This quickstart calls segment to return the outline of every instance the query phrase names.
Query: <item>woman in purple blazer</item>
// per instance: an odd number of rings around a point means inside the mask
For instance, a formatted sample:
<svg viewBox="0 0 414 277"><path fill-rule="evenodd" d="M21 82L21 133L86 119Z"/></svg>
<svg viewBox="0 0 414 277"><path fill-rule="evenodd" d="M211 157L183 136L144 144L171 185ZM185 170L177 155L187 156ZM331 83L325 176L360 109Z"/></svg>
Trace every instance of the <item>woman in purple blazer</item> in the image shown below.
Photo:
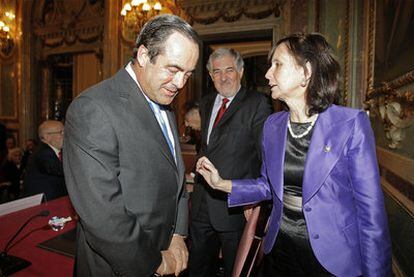
<svg viewBox="0 0 414 277"><path fill-rule="evenodd" d="M271 66L266 75L271 87L272 98L281 100L286 104L287 110L271 115L265 122L263 134L263 161L261 175L258 179L238 180L223 180L212 163L203 156L197 163L197 169L212 187L229 193L228 200L229 206L247 205L273 199L273 207L264 244L265 257L258 275L270 276L391 276L391 248L375 150L375 143L368 117L363 111L333 105L338 89L339 64L332 55L328 44L321 34L295 34L280 40L270 52Z"/></svg>

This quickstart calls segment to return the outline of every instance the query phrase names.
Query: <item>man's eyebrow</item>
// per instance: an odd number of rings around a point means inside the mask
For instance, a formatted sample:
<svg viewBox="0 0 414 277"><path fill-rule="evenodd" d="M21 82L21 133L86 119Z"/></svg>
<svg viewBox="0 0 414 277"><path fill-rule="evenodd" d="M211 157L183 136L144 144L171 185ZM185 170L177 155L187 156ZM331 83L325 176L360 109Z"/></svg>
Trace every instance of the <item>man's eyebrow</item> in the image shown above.
<svg viewBox="0 0 414 277"><path fill-rule="evenodd" d="M226 70L231 69L235 69L235 66L230 66L223 69L219 68L215 68L214 67L213 72L216 71Z"/></svg>
<svg viewBox="0 0 414 277"><path fill-rule="evenodd" d="M179 65L175 64L171 64L166 67L173 67L179 70L180 71L187 71ZM191 73L195 72L195 69L192 70L188 72L192 72Z"/></svg>

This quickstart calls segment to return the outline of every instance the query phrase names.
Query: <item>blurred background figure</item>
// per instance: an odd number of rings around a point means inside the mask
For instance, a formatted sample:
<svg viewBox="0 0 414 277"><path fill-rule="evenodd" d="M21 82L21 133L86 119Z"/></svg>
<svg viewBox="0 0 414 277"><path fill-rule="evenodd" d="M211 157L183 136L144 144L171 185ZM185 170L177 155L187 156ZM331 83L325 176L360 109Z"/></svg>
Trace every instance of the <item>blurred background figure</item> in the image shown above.
<svg viewBox="0 0 414 277"><path fill-rule="evenodd" d="M25 149L23 155L21 165L22 163L22 169L23 171L26 167L29 159L31 155L34 151L38 144L36 140L34 139L28 139L27 141L26 139L26 144Z"/></svg>
<svg viewBox="0 0 414 277"><path fill-rule="evenodd" d="M4 158L6 157L4 155L6 148L6 128L4 124L0 122L0 165Z"/></svg>
<svg viewBox="0 0 414 277"><path fill-rule="evenodd" d="M27 196L44 193L48 201L62 196L67 195L63 172L62 161L61 163L64 128L63 124L59 121L51 120L46 120L39 127L38 132L41 142L31 156L27 166L24 181L24 187L25 195Z"/></svg>
<svg viewBox="0 0 414 277"><path fill-rule="evenodd" d="M16 140L14 136L8 136L6 139L6 145L7 151L8 151L16 147Z"/></svg>
<svg viewBox="0 0 414 277"><path fill-rule="evenodd" d="M200 148L201 142L201 121L199 109L199 104L196 102L191 102L186 105L185 121L184 123L186 128L186 132L185 134L186 140L185 142L189 144L194 144L196 148L196 152L198 153Z"/></svg>
<svg viewBox="0 0 414 277"><path fill-rule="evenodd" d="M187 106L187 110L185 116L185 126L190 128L193 130L200 131L201 129L201 120L199 111L199 107L198 103L194 102L196 103L191 103Z"/></svg>
<svg viewBox="0 0 414 277"><path fill-rule="evenodd" d="M0 203L7 201L8 193L8 184L5 179L5 174L3 170L3 166L7 156L6 140L7 136L7 130L4 124L0 122Z"/></svg>
<svg viewBox="0 0 414 277"><path fill-rule="evenodd" d="M23 151L19 148L16 147L9 150L7 158L3 166L4 178L5 182L9 182L8 190L8 194L7 201L15 200L20 197L22 176L22 171L21 164Z"/></svg>

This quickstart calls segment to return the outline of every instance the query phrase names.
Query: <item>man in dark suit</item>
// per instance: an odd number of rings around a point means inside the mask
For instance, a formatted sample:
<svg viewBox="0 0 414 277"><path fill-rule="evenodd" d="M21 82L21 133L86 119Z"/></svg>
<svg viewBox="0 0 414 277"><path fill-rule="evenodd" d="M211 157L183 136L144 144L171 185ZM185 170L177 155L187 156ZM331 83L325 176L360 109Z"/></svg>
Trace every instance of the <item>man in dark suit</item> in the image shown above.
<svg viewBox="0 0 414 277"><path fill-rule="evenodd" d="M202 143L200 155L208 157L216 166L220 173L230 179L259 177L261 164L261 149L260 144L263 122L272 111L270 100L262 94L254 91L249 91L240 85L244 68L243 60L238 52L232 49L221 48L214 51L210 56L207 67L217 92L204 97L200 104ZM190 276L214 276L219 252L221 247L224 264L225 276L231 276L238 245L245 223L245 218L241 209L228 209L227 204L227 196L224 192L214 191L208 187L203 178L199 178L199 183L195 185L192 197L192 211L190 265Z"/></svg>
<svg viewBox="0 0 414 277"><path fill-rule="evenodd" d="M33 153L38 144L36 140L34 139L29 139L27 140L26 141L26 147L24 150L23 156L22 157L21 166L22 172L26 167L30 157Z"/></svg>
<svg viewBox="0 0 414 277"><path fill-rule="evenodd" d="M66 118L64 162L65 177L70 198L79 216L75 273L79 276L142 276L178 274L187 267L188 252L184 242L188 226L188 198L184 190L184 168L179 145L179 137L174 115L169 105L195 69L199 54L198 37L192 27L177 16L163 15L148 21L139 34L131 62L112 77L90 88L73 101L68 110Z"/></svg>
<svg viewBox="0 0 414 277"><path fill-rule="evenodd" d="M24 181L24 194L27 196L44 193L47 201L63 196L67 194L63 172L61 157L61 153L63 142L64 125L60 121L50 120L46 120L38 127L38 134L41 141L36 150L30 157L26 170Z"/></svg>

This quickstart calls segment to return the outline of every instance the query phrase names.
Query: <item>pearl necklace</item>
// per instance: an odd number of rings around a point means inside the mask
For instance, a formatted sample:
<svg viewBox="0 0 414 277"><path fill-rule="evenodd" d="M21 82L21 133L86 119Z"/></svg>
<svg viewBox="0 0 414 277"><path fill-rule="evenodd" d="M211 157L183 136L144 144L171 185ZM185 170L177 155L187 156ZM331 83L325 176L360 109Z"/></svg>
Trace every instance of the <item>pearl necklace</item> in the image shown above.
<svg viewBox="0 0 414 277"><path fill-rule="evenodd" d="M293 132L290 121L290 117L289 116L288 123L288 129L290 133L291 136L296 139L297 138L301 138L307 135L312 129L315 124L317 119L319 115L318 113L314 118L310 123L311 123L303 133L297 135Z"/></svg>

